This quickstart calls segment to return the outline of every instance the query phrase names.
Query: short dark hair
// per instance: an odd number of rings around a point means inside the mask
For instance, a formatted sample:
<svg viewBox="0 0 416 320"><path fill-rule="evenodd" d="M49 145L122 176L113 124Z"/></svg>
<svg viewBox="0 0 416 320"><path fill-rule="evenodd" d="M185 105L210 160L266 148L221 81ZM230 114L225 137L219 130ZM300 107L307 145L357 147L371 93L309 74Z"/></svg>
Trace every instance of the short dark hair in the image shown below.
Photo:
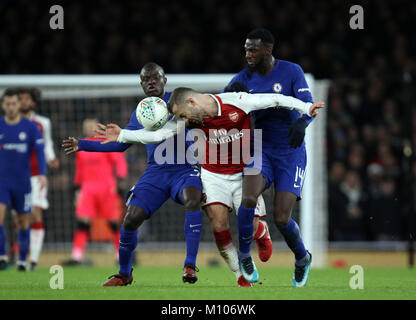
<svg viewBox="0 0 416 320"><path fill-rule="evenodd" d="M19 93L17 88L6 88L3 93L1 97L1 101L2 100L6 97L10 97L16 95L19 99L18 95Z"/></svg>
<svg viewBox="0 0 416 320"><path fill-rule="evenodd" d="M189 93L193 93L196 91L191 88L185 87L179 87L175 89L174 89L167 104L168 111L172 114L172 109L174 104L179 105L183 104L188 96Z"/></svg>
<svg viewBox="0 0 416 320"><path fill-rule="evenodd" d="M272 33L268 30L264 28L256 28L247 34L247 39L260 39L263 44L266 44L273 47L275 43L275 39Z"/></svg>
<svg viewBox="0 0 416 320"><path fill-rule="evenodd" d="M41 91L39 88L33 87L21 87L17 89L18 93L19 94L28 93L31 97L31 98L34 102L36 106L40 103L41 97Z"/></svg>

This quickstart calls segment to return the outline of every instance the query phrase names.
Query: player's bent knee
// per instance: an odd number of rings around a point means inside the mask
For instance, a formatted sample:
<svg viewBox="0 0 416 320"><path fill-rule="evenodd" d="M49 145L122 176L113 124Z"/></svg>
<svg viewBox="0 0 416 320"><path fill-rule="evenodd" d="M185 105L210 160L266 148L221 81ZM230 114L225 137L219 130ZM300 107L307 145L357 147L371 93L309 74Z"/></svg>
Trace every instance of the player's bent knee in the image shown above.
<svg viewBox="0 0 416 320"><path fill-rule="evenodd" d="M146 214L144 210L136 206L132 205L128 206L126 215L123 222L123 228L126 230L131 231L135 230L143 223L146 218Z"/></svg>
<svg viewBox="0 0 416 320"><path fill-rule="evenodd" d="M289 223L290 219L290 211L289 213L281 212L275 212L274 217L274 221L277 227L283 227L287 225Z"/></svg>
<svg viewBox="0 0 416 320"><path fill-rule="evenodd" d="M248 208L255 208L257 204L257 198L254 196L245 196L243 195L241 203L243 207Z"/></svg>
<svg viewBox="0 0 416 320"><path fill-rule="evenodd" d="M229 229L229 222L227 218L225 217L222 218L222 217L217 216L210 219L211 221L212 228L214 232L220 232Z"/></svg>

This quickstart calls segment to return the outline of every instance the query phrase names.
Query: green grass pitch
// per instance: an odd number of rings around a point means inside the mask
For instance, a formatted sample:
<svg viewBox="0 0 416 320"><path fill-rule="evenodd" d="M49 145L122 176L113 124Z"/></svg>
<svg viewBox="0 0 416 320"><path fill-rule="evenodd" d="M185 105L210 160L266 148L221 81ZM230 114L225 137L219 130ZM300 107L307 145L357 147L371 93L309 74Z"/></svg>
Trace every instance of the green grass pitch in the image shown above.
<svg viewBox="0 0 416 320"><path fill-rule="evenodd" d="M53 274L49 273L49 268L42 268L33 272L18 272L14 266L0 273L0 300L16 300L36 299L59 300L71 299L80 300L108 299L115 300L119 299L154 300L307 300L325 299L334 300L342 299L347 300L387 299L416 300L416 270L404 268L364 268L364 289L352 290L349 286L350 279L353 275L349 273L349 268L337 269L331 268L311 270L309 282L305 288L293 288L291 284L293 269L289 268L277 268L265 267L259 268L260 280L253 288L241 288L237 287L234 275L225 267L202 267L197 274L199 279L195 284L184 284L181 279L182 270L178 267L136 267L133 273L134 279L133 284L127 287L105 288L100 285L112 274L116 273L117 268L99 267L64 267L64 289L51 289L49 283Z"/></svg>

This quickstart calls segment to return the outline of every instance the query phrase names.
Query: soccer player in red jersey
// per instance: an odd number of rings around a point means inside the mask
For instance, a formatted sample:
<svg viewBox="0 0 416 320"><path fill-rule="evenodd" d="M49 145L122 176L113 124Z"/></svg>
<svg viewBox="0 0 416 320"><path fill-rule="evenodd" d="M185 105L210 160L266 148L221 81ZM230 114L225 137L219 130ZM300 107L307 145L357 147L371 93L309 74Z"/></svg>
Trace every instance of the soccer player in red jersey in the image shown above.
<svg viewBox="0 0 416 320"><path fill-rule="evenodd" d="M168 104L169 111L176 116L184 120L186 124L192 127L201 129L205 135L206 146L205 151L205 158L201 166L205 173L200 173L203 183L213 197L209 200L210 194L207 194L208 204L212 209L210 218L215 230L216 224L227 225L223 220L228 221L228 208L224 201L215 201L216 197L224 199L221 195L235 188L232 181L240 179L241 187L242 174L250 154L244 156L240 140L245 140L249 146L251 128L249 112L256 110L275 107L280 107L296 110L303 114L315 117L318 113L318 109L323 107L323 103L305 103L295 98L284 96L280 94L262 94L252 95L244 92L234 93L226 93L215 95L199 93L189 88L177 88L173 92ZM226 258L234 260L239 265L245 279L250 283L258 281L258 274L248 248L253 237L253 217L238 217L239 232L242 228L251 231L251 236L243 238L239 234L239 254L230 255ZM116 141L120 142L137 143L136 131L122 130L114 125L108 125L106 133L107 142ZM161 129L154 132L160 133L161 139L177 133L177 128L173 128L171 121ZM211 148L210 145L222 145L227 145L227 148ZM235 152L230 152L234 149L239 151L237 157ZM235 144L239 145L233 148Z"/></svg>

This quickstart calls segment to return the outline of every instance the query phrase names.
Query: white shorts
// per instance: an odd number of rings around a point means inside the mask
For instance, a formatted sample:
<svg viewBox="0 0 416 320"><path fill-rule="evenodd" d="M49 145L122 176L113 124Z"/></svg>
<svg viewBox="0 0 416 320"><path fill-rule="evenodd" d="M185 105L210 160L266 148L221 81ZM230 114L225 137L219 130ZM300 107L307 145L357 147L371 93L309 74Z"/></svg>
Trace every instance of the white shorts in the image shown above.
<svg viewBox="0 0 416 320"><path fill-rule="evenodd" d="M38 176L32 176L31 179L31 183L32 193L31 191L32 197L32 207L39 207L45 210L49 208L49 203L47 197L47 186L45 187L41 190L40 188L40 184L38 180Z"/></svg>
<svg viewBox="0 0 416 320"><path fill-rule="evenodd" d="M202 208L214 204L221 204L227 207L230 212L234 209L236 214L238 213L238 209L241 203L242 195L242 173L230 174L225 174L213 173L201 167L201 178L203 187L203 191L206 195L206 201L204 202ZM255 211L255 216L260 217L266 216L266 209L263 197L260 195L257 201L257 205Z"/></svg>

